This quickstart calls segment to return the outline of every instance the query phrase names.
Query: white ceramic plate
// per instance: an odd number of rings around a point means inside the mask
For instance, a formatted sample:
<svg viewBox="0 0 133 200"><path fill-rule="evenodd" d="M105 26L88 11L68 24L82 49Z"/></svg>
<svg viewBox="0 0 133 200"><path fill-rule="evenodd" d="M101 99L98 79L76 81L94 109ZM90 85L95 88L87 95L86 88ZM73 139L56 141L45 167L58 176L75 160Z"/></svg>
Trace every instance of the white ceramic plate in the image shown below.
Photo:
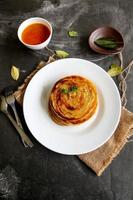
<svg viewBox="0 0 133 200"><path fill-rule="evenodd" d="M41 144L50 149L56 152L64 154L75 155L84 153L89 152L99 147L107 141L111 137L117 126L120 118L121 110L121 105L120 96L117 88L114 82L106 72L101 68L95 64L86 60L73 58L69 58L56 61L49 64L43 68L33 77L28 86L25 93L23 107L25 120L30 130L33 135ZM91 80L95 83L98 92L99 106L95 115L91 119L84 123L80 125L74 126L61 126L56 124L50 117L48 113L48 100L50 92L52 88L56 81L68 75L79 75L87 78Z"/></svg>

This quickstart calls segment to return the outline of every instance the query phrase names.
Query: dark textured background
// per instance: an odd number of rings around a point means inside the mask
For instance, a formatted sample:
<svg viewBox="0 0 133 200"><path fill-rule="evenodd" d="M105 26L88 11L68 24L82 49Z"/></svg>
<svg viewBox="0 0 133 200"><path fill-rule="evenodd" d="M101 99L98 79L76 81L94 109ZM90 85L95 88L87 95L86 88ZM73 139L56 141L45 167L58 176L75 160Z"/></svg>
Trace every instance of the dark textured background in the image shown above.
<svg viewBox="0 0 133 200"><path fill-rule="evenodd" d="M44 49L38 52L27 49L18 42L17 35L17 29L20 23L27 18L35 16L44 17L52 23L54 33L50 44L50 48L67 50L70 54L70 57L77 57L87 59L93 61L98 64L106 70L112 62L118 62L116 58L112 57L107 57L95 54L89 50L87 41L90 32L97 27L108 25L112 26L119 30L123 35L125 40L124 59L125 67L133 57L133 47L132 43L133 37L133 0L85 0L50 0L46 1L40 0L0 0L0 90L7 86L12 85L16 88L33 69L34 66L42 59L47 58L48 52ZM66 156L54 153L40 145L31 135L35 145L34 149L25 149L19 139L16 132L6 117L0 112L0 199L27 200L133 200L133 143L129 143L103 174L101 177L97 177L93 172L74 156ZM127 93L128 97L127 107L133 112L133 86L133 70L127 79L128 87ZM12 64L19 66L21 70L21 78L16 82L11 79L10 74L10 68ZM67 30L78 30L80 37L72 39L67 36Z"/></svg>

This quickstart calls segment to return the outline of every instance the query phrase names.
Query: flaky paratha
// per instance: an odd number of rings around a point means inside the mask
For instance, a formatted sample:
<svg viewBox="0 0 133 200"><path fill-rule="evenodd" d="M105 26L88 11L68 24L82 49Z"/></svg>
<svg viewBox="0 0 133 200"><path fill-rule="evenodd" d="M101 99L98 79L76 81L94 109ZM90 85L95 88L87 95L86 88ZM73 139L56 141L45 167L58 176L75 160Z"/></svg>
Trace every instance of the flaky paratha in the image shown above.
<svg viewBox="0 0 133 200"><path fill-rule="evenodd" d="M68 76L61 79L57 82L55 84L51 92L49 99L49 112L51 117L57 124L64 125L75 125L80 124L84 122L92 117L96 111L98 103L97 91L95 85L89 80L85 78L80 76L72 75L73 76Z"/></svg>

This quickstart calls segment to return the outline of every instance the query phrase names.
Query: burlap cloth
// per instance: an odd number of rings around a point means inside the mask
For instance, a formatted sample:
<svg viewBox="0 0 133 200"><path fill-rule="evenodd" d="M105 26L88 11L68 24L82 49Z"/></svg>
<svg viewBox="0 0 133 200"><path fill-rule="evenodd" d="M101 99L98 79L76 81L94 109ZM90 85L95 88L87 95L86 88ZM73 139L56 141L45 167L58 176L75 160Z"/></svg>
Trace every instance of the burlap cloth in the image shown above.
<svg viewBox="0 0 133 200"><path fill-rule="evenodd" d="M122 109L121 118L118 126L112 137L103 145L99 148L91 152L85 154L79 155L78 156L79 159L81 160L88 166L99 176L100 176L107 167L112 161L120 152L127 142L129 137L132 136L133 132L133 113L122 107ZM49 59L47 62L41 61L37 67L35 69L24 81L24 82L18 89L14 94L17 101L19 103L22 105L23 100L23 96L26 88L29 82L36 72L47 64L54 61L55 60L51 57L49 57Z"/></svg>

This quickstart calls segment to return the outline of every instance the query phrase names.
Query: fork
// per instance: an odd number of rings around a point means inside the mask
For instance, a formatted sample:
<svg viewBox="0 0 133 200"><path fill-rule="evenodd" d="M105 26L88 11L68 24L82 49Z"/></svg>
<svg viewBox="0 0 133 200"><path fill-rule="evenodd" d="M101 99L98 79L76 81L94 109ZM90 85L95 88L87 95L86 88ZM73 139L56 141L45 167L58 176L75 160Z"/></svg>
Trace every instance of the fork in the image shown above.
<svg viewBox="0 0 133 200"><path fill-rule="evenodd" d="M4 89L3 92L3 93L5 97L5 99L8 105L11 106L12 109L14 113L16 121L17 121L18 126L20 126L23 130L22 124L18 115L15 104L15 98L13 94L13 91L11 87L8 87ZM22 141L25 147L29 147L28 146L23 140L22 138Z"/></svg>
<svg viewBox="0 0 133 200"><path fill-rule="evenodd" d="M25 147L33 147L33 144L29 138L25 133L23 129L19 126L11 115L8 111L8 105L4 96L1 95L0 98L1 99L0 106L0 110L7 116L14 126L18 132L21 137L23 143Z"/></svg>
<svg viewBox="0 0 133 200"><path fill-rule="evenodd" d="M18 115L15 104L15 98L13 94L13 90L8 87L9 88L5 88L4 93L5 98L8 105L11 106L11 107L13 111L18 125L22 128L23 128L22 125L22 124Z"/></svg>

